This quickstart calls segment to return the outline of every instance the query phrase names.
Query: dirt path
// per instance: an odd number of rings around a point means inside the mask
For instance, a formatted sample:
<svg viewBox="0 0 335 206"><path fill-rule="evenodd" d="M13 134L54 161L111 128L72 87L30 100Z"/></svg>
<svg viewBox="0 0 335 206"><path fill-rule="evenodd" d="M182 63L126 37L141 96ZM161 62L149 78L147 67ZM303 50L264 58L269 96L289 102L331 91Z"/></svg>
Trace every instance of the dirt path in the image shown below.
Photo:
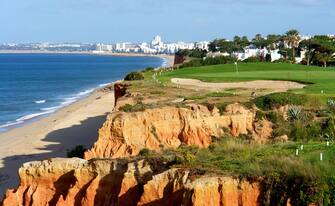
<svg viewBox="0 0 335 206"><path fill-rule="evenodd" d="M200 81L201 80L191 79L173 78L172 77L171 82L180 86L181 86L193 89L206 89L210 90L221 89L232 89L236 88L251 89L269 89L274 91L275 92L284 92L290 89L300 89L305 87L306 85L294 82L288 81L279 81L263 80L259 80L243 82L218 83L212 83Z"/></svg>

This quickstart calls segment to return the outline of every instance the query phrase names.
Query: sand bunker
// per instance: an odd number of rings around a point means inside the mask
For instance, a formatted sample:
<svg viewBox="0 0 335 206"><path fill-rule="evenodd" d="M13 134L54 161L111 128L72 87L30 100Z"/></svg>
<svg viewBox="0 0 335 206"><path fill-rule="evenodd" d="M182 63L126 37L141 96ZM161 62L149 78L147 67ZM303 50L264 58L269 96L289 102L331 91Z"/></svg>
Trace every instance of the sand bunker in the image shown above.
<svg viewBox="0 0 335 206"><path fill-rule="evenodd" d="M178 85L190 88L199 89L207 89L211 90L216 89L232 89L236 88L251 89L257 90L258 89L268 89L272 90L276 92L284 92L290 89L300 89L305 87L306 85L295 82L287 81L278 81L264 80L260 80L241 82L219 83L212 83L200 81L201 80L192 79L172 78L171 82Z"/></svg>

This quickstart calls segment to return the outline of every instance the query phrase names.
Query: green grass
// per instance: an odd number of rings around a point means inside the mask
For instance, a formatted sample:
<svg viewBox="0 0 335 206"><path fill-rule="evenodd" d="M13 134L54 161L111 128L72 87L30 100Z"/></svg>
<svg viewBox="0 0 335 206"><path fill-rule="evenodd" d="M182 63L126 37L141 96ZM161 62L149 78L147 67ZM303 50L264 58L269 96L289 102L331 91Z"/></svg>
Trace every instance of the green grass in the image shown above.
<svg viewBox="0 0 335 206"><path fill-rule="evenodd" d="M209 82L232 82L256 80L285 80L308 83L307 87L302 90L295 92L299 92L321 96L326 96L335 95L335 69L329 68L325 69L320 67L291 64L281 63L239 63L238 67L239 69L239 73L236 72L235 65L231 64L218 65L201 67L186 68L162 73L162 75L157 77L160 80L164 82L169 82L171 78L191 78ZM321 95L321 90L323 90L325 94Z"/></svg>
<svg viewBox="0 0 335 206"><path fill-rule="evenodd" d="M235 96L231 93L225 92L210 92L212 93L208 93L203 95L196 95L188 97L187 98L187 99L192 100L198 100L210 98L223 97L228 97Z"/></svg>
<svg viewBox="0 0 335 206"><path fill-rule="evenodd" d="M219 141L211 145L209 149L204 149L184 148L178 149L183 152L187 151L195 157L190 161L183 164L201 169L222 173L229 175L242 176L248 177L253 176L300 176L311 179L325 180L333 175L333 171L335 171L335 145L333 142L328 148L325 142L316 142L304 143L304 149L300 150L301 143L270 144L264 145L249 143L243 140L231 139L227 138ZM320 153L323 152L323 161L320 161ZM299 149L299 155L296 157L296 149Z"/></svg>
<svg viewBox="0 0 335 206"><path fill-rule="evenodd" d="M290 198L294 205L306 205L321 201L326 205L335 205L335 145L333 142L328 148L325 142L315 142L303 143L304 147L301 151L301 143L294 142L262 145L239 139L223 138L214 143L207 149L201 149L194 147L182 147L178 149L180 161L180 166L196 169L208 173L216 173L236 177L242 179L261 181L264 191L264 205L281 205L283 200ZM323 161L320 160L320 153L323 152ZM295 155L298 148L299 156ZM270 200L272 204L269 204Z"/></svg>

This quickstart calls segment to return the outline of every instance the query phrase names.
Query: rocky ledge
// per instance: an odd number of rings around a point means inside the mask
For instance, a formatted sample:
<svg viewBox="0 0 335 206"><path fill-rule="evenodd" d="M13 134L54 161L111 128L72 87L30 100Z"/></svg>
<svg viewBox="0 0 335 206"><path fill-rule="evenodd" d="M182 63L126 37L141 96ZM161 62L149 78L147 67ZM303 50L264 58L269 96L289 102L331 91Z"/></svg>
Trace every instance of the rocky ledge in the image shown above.
<svg viewBox="0 0 335 206"><path fill-rule="evenodd" d="M260 189L259 184L223 176L209 176L198 174L194 171L187 169L179 169L177 168L169 169L166 163L152 160L143 160L135 161L117 160L97 159L89 161L75 158L73 159L53 159L37 162L32 162L24 164L19 170L20 180L20 186L15 190L8 190L2 205L7 206L50 205L115 205L134 206L139 205L143 206L156 205L162 206L181 205L201 205L222 206L241 205L246 206L259 205Z"/></svg>
<svg viewBox="0 0 335 206"><path fill-rule="evenodd" d="M272 131L272 124L264 120L259 121L255 119L255 111L246 109L239 104L231 104L226 107L225 112L221 115L217 107L210 110L205 106L201 105L190 105L186 108L167 107L152 109L148 109L144 111L131 113L123 112L115 112L108 116L107 120L99 132L98 140L94 145L92 149L85 153L85 159L90 159L98 157L111 158L125 157L138 155L141 150L145 148L157 151L168 148L178 148L181 144L192 145L196 145L200 147L208 147L212 142L213 137L221 137L228 133L234 136L238 136L241 134L250 134L257 142L266 142L271 135Z"/></svg>

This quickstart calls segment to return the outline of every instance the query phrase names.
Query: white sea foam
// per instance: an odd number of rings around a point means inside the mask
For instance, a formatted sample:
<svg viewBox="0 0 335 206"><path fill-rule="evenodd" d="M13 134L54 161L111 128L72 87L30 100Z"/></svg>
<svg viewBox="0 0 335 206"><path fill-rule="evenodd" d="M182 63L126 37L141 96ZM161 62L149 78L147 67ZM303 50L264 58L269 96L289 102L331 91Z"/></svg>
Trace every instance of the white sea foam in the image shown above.
<svg viewBox="0 0 335 206"><path fill-rule="evenodd" d="M75 102L77 99L77 97L71 97L69 98L65 98L63 102L61 103L61 107L68 105Z"/></svg>
<svg viewBox="0 0 335 206"><path fill-rule="evenodd" d="M18 121L14 122L9 122L5 124L1 125L0 124L0 128L5 128L19 124L23 123L23 121Z"/></svg>
<svg viewBox="0 0 335 206"><path fill-rule="evenodd" d="M105 84L101 84L100 83L99 88L101 88L109 85L111 83L106 83Z"/></svg>
<svg viewBox="0 0 335 206"><path fill-rule="evenodd" d="M95 90L93 89L89 89L82 92L80 92L76 95L79 96L83 96L89 94Z"/></svg>
<svg viewBox="0 0 335 206"><path fill-rule="evenodd" d="M46 100L38 100L34 102L37 104L41 104L46 103Z"/></svg>
<svg viewBox="0 0 335 206"><path fill-rule="evenodd" d="M44 115L52 113L54 111L49 110L51 111L48 111L37 113L30 114L17 119L16 118L16 122L21 122L21 123L28 120Z"/></svg>
<svg viewBox="0 0 335 206"><path fill-rule="evenodd" d="M9 128L16 125L23 124L27 121L30 120L34 119L41 116L50 114L64 107L69 105L86 96L93 92L96 88L92 89L88 89L71 96L65 98L64 97L62 102L57 106L41 108L40 109L41 112L34 113L27 115L21 117L12 122L7 122L6 124L0 125L0 131L6 131L8 127ZM40 104L44 104L48 101L44 100L38 100L33 103ZM101 84L96 87L99 88L109 85L111 83L107 83L105 84Z"/></svg>
<svg viewBox="0 0 335 206"><path fill-rule="evenodd" d="M60 106L56 106L54 107L49 107L39 109L42 111L55 111L60 108L62 107Z"/></svg>

